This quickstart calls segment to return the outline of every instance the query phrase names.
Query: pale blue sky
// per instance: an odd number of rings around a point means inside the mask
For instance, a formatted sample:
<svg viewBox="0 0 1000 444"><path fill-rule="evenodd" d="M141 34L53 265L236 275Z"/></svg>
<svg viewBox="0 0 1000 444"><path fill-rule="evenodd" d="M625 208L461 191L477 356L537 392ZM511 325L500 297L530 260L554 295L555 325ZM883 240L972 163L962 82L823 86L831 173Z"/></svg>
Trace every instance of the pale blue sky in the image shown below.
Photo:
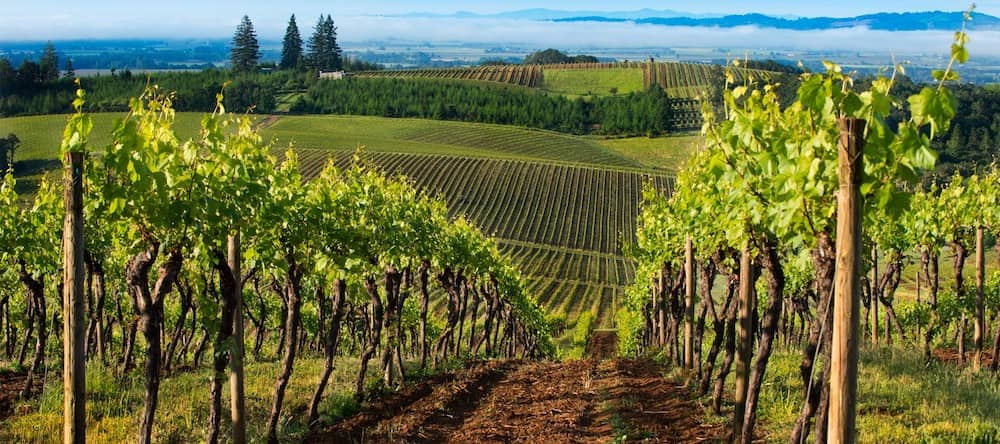
<svg viewBox="0 0 1000 444"><path fill-rule="evenodd" d="M968 1L950 0L884 0L880 1L860 0L810 1L756 0L752 1L716 0L709 2L620 0L613 2L602 0L556 0L456 1L452 0L412 1L331 0L326 1L294 0L241 1L233 0L110 1L50 0L0 0L0 39L35 40L75 38L193 36L198 37L227 37L243 14L249 14L263 38L279 38L288 16L294 12L308 27L320 13L331 13L345 21L353 16L424 12L447 13L461 10L486 13L535 8L574 10L633 10L645 8L668 9L692 13L711 14L758 12L775 15L823 16L847 16L884 11L960 10L968 8ZM977 3L981 12L1000 16L1000 0L982 0Z"/></svg>

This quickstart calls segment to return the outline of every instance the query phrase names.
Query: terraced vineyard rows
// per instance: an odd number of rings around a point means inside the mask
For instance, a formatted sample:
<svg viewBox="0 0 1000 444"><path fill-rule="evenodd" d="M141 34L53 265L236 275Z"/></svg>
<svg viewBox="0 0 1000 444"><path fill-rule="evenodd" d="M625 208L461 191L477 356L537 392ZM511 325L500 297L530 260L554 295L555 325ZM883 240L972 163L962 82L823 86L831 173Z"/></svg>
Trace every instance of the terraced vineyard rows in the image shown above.
<svg viewBox="0 0 1000 444"><path fill-rule="evenodd" d="M659 84L670 97L680 98L695 99L702 95L711 83L724 81L722 74L723 68L717 65L688 63L666 62L659 62L651 64L644 64L643 68L644 82L647 88L653 84ZM733 71L734 79L737 83L743 83L745 76L749 76L756 80L766 80L770 78L770 73L766 71L738 69Z"/></svg>
<svg viewBox="0 0 1000 444"><path fill-rule="evenodd" d="M423 190L443 196L455 214L464 214L500 240L502 250L518 263L529 280L531 291L545 307L573 318L582 311L593 311L602 323L610 323L615 299L622 297L623 287L634 274L634 265L622 256L622 244L633 240L635 229L634 224L643 185L648 182L668 191L674 185L671 177L634 171L604 169L528 161L378 152L365 154L366 158L389 172L408 176ZM305 178L315 177L330 156L335 156L337 165L344 167L350 162L352 153L304 149L298 151Z"/></svg>
<svg viewBox="0 0 1000 444"><path fill-rule="evenodd" d="M509 66L487 66L468 68L431 69L400 70L370 71L355 73L359 77L423 78L482 81L509 84L533 88L539 84L541 80L542 67L535 65L513 65Z"/></svg>
<svg viewBox="0 0 1000 444"><path fill-rule="evenodd" d="M545 163L494 159L391 153L366 153L369 159L390 173L407 175L424 191L444 196L454 213L468 216L487 232L498 237L565 248L620 255L623 242L632 242L634 235L634 218L637 213L642 187L648 180L661 189L670 189L673 182L668 176L623 170L619 171ZM317 174L331 152L303 150L302 166L307 177ZM346 166L350 160L350 153L342 153L336 158L339 165Z"/></svg>

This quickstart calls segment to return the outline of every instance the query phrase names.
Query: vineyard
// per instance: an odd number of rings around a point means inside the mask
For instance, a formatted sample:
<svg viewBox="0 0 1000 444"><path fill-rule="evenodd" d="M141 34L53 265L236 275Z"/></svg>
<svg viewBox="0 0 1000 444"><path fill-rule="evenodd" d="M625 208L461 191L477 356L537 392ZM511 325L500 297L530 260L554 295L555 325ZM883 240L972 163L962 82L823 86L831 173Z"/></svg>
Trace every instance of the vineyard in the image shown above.
<svg viewBox="0 0 1000 444"><path fill-rule="evenodd" d="M308 408L308 425L316 426L337 355L357 355L353 400L360 403L371 391L369 365L375 367L383 388L402 388L417 362L422 372L464 355L533 359L554 355L548 323L516 267L500 254L496 242L463 217L450 216L446 202L419 192L410 182L354 162L339 169L322 158L320 168L301 167L293 150L276 159L247 116L232 116L220 111L201 117L199 137L182 142L173 129L172 96L151 88L132 103L131 113L114 122L109 142L92 154L89 140L95 121L82 111L86 94L79 90L60 145L64 159L65 209L53 185L44 177L31 197L20 194L10 173L0 186L0 258L12 265L0 277L4 290L0 305L5 359L21 370L19 397L27 400L43 389L36 381L49 373L51 344L63 344L63 399L78 412L63 424L66 441L82 441L89 421L85 410L87 357L143 378L142 398L130 409L143 412L133 436L140 443L177 439L157 425L160 388L172 373L199 367L210 346L211 377L205 431L207 443L220 441L223 379L230 380L233 440L245 441L247 430L244 360L260 362L262 352L280 358L270 411L257 434L276 444L286 432L281 422L285 394L299 355L307 351L324 356L324 366ZM34 428L6 427L0 432L3 441L34 441L57 435L37 421ZM444 296L444 310L428 310L432 288ZM253 347L244 342L244 307L253 335ZM60 250L64 252L65 275L59 274ZM62 292L62 310L53 300ZM59 230L59 218L64 217L66 230ZM61 317L64 329L54 329Z"/></svg>
<svg viewBox="0 0 1000 444"><path fill-rule="evenodd" d="M770 437L786 436L789 442L994 442L999 432L995 389L988 389L992 401L971 408L974 396L955 397L939 392L920 397L919 406L907 404L910 388L881 389L890 379L896 387L919 383L926 390L939 384L978 387L993 385L1000 367L1000 332L989 318L1000 310L1000 274L989 275L986 252L1000 237L1000 171L994 165L966 176L934 177L937 158L930 141L947 129L958 112L951 86L960 76L952 70L968 61L967 34L958 31L951 47L951 60L932 83L907 98L892 96L901 66L889 77L879 77L861 87L837 65L829 62L824 73L803 75L794 103L785 106L774 87L745 83L723 93L724 115L706 108L705 150L695 153L678 175L672 195L645 191L633 256L638 262L636 278L617 317L620 351L638 356L658 352L689 375L716 415L727 417L732 442L756 443L760 418L781 423L780 431ZM919 272L915 301L898 293L905 268L916 261ZM970 376L963 381L930 382L913 374L939 375L953 365ZM952 264L946 277L940 264L948 255ZM905 118L890 124L889 114L901 111ZM967 280L966 262L971 260L975 278ZM894 368L888 375L865 380L885 368ZM933 184L921 186L921 176ZM884 359L874 363L864 355ZM962 408L964 417L951 412Z"/></svg>
<svg viewBox="0 0 1000 444"><path fill-rule="evenodd" d="M542 77L542 67L534 65L526 66L486 66L470 68L430 69L402 70L369 71L354 73L358 77L382 77L412 79L433 79L466 80L499 83L534 88L538 86Z"/></svg>
<svg viewBox="0 0 1000 444"><path fill-rule="evenodd" d="M635 217L644 185L649 183L662 192L669 192L673 182L668 176L546 163L433 155L389 153L367 153L363 156L390 174L402 174L414 181L417 188L433 195L441 195L448 203L452 215L466 215L486 232L500 239L501 250L510 255L530 281L529 288L544 307L572 318L584 311L593 310L602 324L611 325L612 299L620 295L624 284L632 278L634 266L622 256L622 246L634 242ZM341 166L350 163L351 153L320 150L299 150L303 177L314 177L332 155Z"/></svg>
<svg viewBox="0 0 1000 444"><path fill-rule="evenodd" d="M329 156L335 156L339 166L347 166L355 147L364 146L365 157L394 174L403 174L413 179L418 188L444 196L452 215L465 214L486 231L500 238L500 250L511 257L528 279L528 288L543 306L572 320L580 312L593 310L600 325L611 325L612 302L621 300L624 285L631 281L635 266L621 254L621 246L633 239L642 187L650 178L662 190L669 190L672 180L664 173L648 173L638 167L679 165L692 148L659 143L665 139L594 140L556 133L490 125L408 119L326 116L284 116L262 120L261 135L275 139L278 147L292 142L299 153L303 176L317 177ZM0 122L23 138L22 158L53 165L62 118L48 116L6 119ZM107 142L113 114L96 114L94 145ZM188 137L196 134L198 114L178 113L176 126L179 134ZM649 160L646 151L657 156L674 153L672 158ZM443 298L435 298L434 305L444 311ZM642 155L631 153L631 146L642 147Z"/></svg>
<svg viewBox="0 0 1000 444"><path fill-rule="evenodd" d="M277 144L293 143L296 148L328 150L352 150L362 145L367 152L399 152L510 159L629 169L639 168L640 164L600 145L596 141L549 131L524 129L508 126L414 119L393 119L347 116L285 116L262 129L264 137L274 138Z"/></svg>
<svg viewBox="0 0 1000 444"><path fill-rule="evenodd" d="M620 79L625 79L621 85L613 85L606 82L590 82L594 84L607 84L608 88L593 88L590 92L597 95L610 95L609 88L617 86L616 91L622 94L639 90L629 79L641 77L643 90L654 84L660 85L671 97L691 99L700 97L709 85L723 82L722 67L716 65L674 62L619 62L615 63L580 63L576 64L488 66L464 68L369 71L356 73L357 77L387 77L391 78L467 80L509 84L531 88L540 88L551 91L566 91L570 94L578 95L582 92L579 87L564 87L560 79L550 79L546 74L552 72L576 71L581 72L591 71L593 75L600 75L604 71L612 71ZM768 81L771 76L766 70L734 70L736 83L742 83L745 77L760 81Z"/></svg>

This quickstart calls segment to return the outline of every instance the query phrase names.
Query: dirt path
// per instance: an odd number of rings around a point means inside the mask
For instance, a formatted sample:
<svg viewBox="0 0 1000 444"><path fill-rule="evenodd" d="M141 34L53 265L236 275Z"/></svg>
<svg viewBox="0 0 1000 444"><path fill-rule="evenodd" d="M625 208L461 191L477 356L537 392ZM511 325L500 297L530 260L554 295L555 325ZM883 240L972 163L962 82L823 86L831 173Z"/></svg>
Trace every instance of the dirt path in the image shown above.
<svg viewBox="0 0 1000 444"><path fill-rule="evenodd" d="M591 334L585 350L588 357L600 360L610 359L616 357L618 344L617 337L617 332L614 330L594 330Z"/></svg>
<svg viewBox="0 0 1000 444"><path fill-rule="evenodd" d="M563 362L525 362L517 361L478 363L456 374L440 376L373 404L363 412L311 437L307 442L486 443L605 443L624 435L629 442L714 442L725 433L722 427L702 424L704 408L691 401L691 393L676 383L662 377L664 368L647 361L589 359Z"/></svg>
<svg viewBox="0 0 1000 444"><path fill-rule="evenodd" d="M259 131L260 130L265 129L271 126L278 121L282 117L275 115L268 115L262 120L258 122L255 129Z"/></svg>

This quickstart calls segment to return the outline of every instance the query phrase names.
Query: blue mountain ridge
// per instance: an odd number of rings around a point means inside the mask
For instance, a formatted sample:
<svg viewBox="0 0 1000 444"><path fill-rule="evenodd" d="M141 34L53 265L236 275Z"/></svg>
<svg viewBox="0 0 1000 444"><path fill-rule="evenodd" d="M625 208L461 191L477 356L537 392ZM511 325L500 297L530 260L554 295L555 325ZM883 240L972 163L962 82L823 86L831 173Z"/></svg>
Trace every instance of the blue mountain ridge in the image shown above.
<svg viewBox="0 0 1000 444"><path fill-rule="evenodd" d="M593 15L550 19L554 22L594 22L617 23L624 22L668 26L712 27L729 28L744 26L754 26L765 28L810 31L859 27L887 31L916 31L939 30L954 31L962 25L963 12L928 11L928 12L880 13L841 18L829 17L801 18L786 18L757 14L730 15L719 17L649 17L632 19ZM968 26L970 30L1000 30L1000 18L989 15L976 13Z"/></svg>

